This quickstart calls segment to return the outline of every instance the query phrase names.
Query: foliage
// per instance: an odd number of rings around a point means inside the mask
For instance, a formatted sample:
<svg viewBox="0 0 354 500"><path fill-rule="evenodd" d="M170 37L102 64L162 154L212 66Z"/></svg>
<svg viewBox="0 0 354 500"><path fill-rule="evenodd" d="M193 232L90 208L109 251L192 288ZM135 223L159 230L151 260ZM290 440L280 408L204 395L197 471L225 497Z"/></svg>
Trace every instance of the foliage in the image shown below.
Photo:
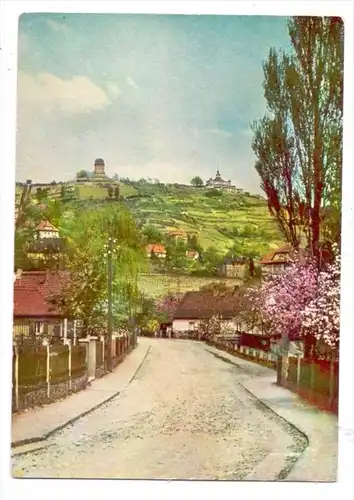
<svg viewBox="0 0 354 500"><path fill-rule="evenodd" d="M128 304L137 294L137 277L140 270L144 268L145 256L142 246L141 236L130 214L124 206L113 206L79 211L74 219L67 222L70 234L65 263L70 275L70 280L65 288L58 296L53 298L66 316L80 319L86 324L99 324L106 317L107 309L107 260L104 255L109 236L117 241L113 249L113 289L115 301L120 306L114 308L116 318L122 311L122 304Z"/></svg>
<svg viewBox="0 0 354 500"><path fill-rule="evenodd" d="M197 176L195 176L191 181L191 185L197 187L201 187L205 184L204 183L201 177Z"/></svg>
<svg viewBox="0 0 354 500"><path fill-rule="evenodd" d="M293 49L290 55L271 49L264 65L264 93L268 108L266 115L253 125L254 137L252 145L258 159L255 166L261 180L261 186L267 195L269 211L277 221L286 240L297 248L300 242L300 231L302 227L313 256L319 265L322 221L321 210L324 205L336 208L336 226L340 226L341 174L342 156L343 74L344 29L342 20L338 18L322 17L293 17L287 25Z"/></svg>
<svg viewBox="0 0 354 500"><path fill-rule="evenodd" d="M89 177L89 172L83 169L81 170L80 171L76 173L76 178L79 179L88 179Z"/></svg>
<svg viewBox="0 0 354 500"><path fill-rule="evenodd" d="M205 193L205 196L210 197L222 197L222 191L215 188L210 188L212 189L208 189Z"/></svg>
<svg viewBox="0 0 354 500"><path fill-rule="evenodd" d="M166 296L157 301L155 307L156 313L160 321L164 321L170 320L177 309L183 297L182 295L171 294L167 294Z"/></svg>
<svg viewBox="0 0 354 500"><path fill-rule="evenodd" d="M340 256L336 255L335 261L319 273L316 294L304 310L302 314L302 324L304 333L315 337L317 341L322 341L332 349L338 348L340 328Z"/></svg>
<svg viewBox="0 0 354 500"><path fill-rule="evenodd" d="M249 326L255 326L269 333L279 334L285 338L291 339L299 335L304 337L306 355L309 355L312 347L318 342L324 343L332 349L338 346L339 333L340 279L340 260L338 255L333 264L327 264L325 268L319 271L314 261L308 260L304 261L296 260L281 274L269 277L258 286L248 289L247 296L249 303L241 315L244 322Z"/></svg>

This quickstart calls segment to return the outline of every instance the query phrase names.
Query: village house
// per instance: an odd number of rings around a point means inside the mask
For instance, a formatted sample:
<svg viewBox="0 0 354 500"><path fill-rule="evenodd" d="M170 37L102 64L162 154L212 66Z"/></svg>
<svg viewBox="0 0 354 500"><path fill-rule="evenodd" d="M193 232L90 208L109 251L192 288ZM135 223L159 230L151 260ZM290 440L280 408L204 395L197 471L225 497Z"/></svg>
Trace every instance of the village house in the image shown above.
<svg viewBox="0 0 354 500"><path fill-rule="evenodd" d="M207 188L219 189L229 191L233 191L235 190L235 186L231 184L231 180L223 180L221 176L219 170L217 170L216 175L214 179L211 178L205 182L207 183L205 184Z"/></svg>
<svg viewBox="0 0 354 500"><path fill-rule="evenodd" d="M145 247L148 258L154 256L161 259L165 259L167 254L167 252L164 246L160 244L149 244Z"/></svg>
<svg viewBox="0 0 354 500"><path fill-rule="evenodd" d="M188 240L188 236L186 232L182 230L173 230L168 233L170 237L175 239L176 240L181 240L185 242L189 241Z"/></svg>
<svg viewBox="0 0 354 500"><path fill-rule="evenodd" d="M73 321L69 321L63 317L59 310L51 304L50 298L58 293L68 278L68 274L64 272L36 271L26 271L18 270L14 277L14 285L13 312L14 324L13 333L15 338L19 335L28 336L44 334L50 336L55 336L66 337L75 335L75 325Z"/></svg>
<svg viewBox="0 0 354 500"><path fill-rule="evenodd" d="M30 259L37 260L42 260L50 255L51 257L55 256L59 257L62 251L62 241L59 235L59 230L52 224L48 221L41 221L37 227L36 227L33 241L28 243L27 248L27 254Z"/></svg>
<svg viewBox="0 0 354 500"><path fill-rule="evenodd" d="M173 315L172 328L174 335L183 332L196 331L201 321L209 320L216 315L221 316L223 326L228 328L231 332L235 333L239 330L240 326L237 321L236 317L239 309L239 300L237 296L233 291L229 291L222 294L217 294L207 291L192 291L186 293L179 306Z"/></svg>
<svg viewBox="0 0 354 500"><path fill-rule="evenodd" d="M275 250L271 252L265 256L261 259L260 263L262 267L262 274L268 275L271 274L278 274L284 271L288 267L291 262L293 252L290 246L286 245Z"/></svg>
<svg viewBox="0 0 354 500"><path fill-rule="evenodd" d="M226 277L231 278L238 278L242 279L245 275L247 271L250 267L250 259L243 257L226 257L219 267L219 274Z"/></svg>

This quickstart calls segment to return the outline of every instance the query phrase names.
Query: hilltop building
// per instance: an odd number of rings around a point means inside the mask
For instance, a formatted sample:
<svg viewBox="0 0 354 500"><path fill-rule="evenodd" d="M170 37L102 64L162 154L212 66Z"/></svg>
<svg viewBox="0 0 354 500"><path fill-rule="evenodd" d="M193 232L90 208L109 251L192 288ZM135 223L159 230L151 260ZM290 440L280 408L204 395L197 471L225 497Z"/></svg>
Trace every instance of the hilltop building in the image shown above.
<svg viewBox="0 0 354 500"><path fill-rule="evenodd" d="M218 169L216 175L214 179L210 178L210 179L206 181L206 187L209 188L219 189L228 191L235 190L235 186L231 184L231 180L225 181L227 180L222 179L222 178Z"/></svg>
<svg viewBox="0 0 354 500"><path fill-rule="evenodd" d="M107 177L105 173L105 163L103 159L101 158L97 158L94 163L94 167L93 180L96 181L101 181L107 179Z"/></svg>

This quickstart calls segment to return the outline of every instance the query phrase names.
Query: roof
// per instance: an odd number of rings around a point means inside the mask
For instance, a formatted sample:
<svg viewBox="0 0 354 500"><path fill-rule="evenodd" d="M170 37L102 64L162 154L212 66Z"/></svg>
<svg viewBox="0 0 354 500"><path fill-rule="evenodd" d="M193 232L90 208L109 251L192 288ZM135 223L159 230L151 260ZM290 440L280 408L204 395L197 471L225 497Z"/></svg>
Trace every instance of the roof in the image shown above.
<svg viewBox="0 0 354 500"><path fill-rule="evenodd" d="M276 249L271 252L263 257L260 262L262 265L281 264L288 263L291 256L293 252L292 248L288 245L284 246Z"/></svg>
<svg viewBox="0 0 354 500"><path fill-rule="evenodd" d="M240 306L240 301L237 293L233 293L232 291L221 294L213 294L212 292L198 291L194 291L192 292L187 292L182 300L173 317L174 320L181 319L208 319L217 314L221 315L224 319L228 319L234 317Z"/></svg>
<svg viewBox="0 0 354 500"><path fill-rule="evenodd" d="M103 165L105 164L103 159L101 158L96 158L95 162L93 163L96 165Z"/></svg>
<svg viewBox="0 0 354 500"><path fill-rule="evenodd" d="M48 221L41 221L36 228L36 230L46 231L59 232L57 228Z"/></svg>
<svg viewBox="0 0 354 500"><path fill-rule="evenodd" d="M52 295L59 293L69 276L67 272L62 272L52 273L44 271L23 271L20 278L14 282L14 309L13 311L14 317L61 317L60 312L49 302Z"/></svg>
<svg viewBox="0 0 354 500"><path fill-rule="evenodd" d="M166 253L166 251L165 247L159 244L150 244L146 246L146 250L150 253L150 252L155 253Z"/></svg>

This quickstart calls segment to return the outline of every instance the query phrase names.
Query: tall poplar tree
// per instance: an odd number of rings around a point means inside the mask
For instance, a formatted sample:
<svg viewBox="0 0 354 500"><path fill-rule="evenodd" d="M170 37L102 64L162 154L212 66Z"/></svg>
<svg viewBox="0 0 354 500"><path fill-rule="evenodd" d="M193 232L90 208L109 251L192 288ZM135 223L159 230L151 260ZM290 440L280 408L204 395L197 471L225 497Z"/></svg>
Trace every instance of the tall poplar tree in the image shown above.
<svg viewBox="0 0 354 500"><path fill-rule="evenodd" d="M272 48L263 66L264 74L264 94L267 104L267 111L264 117L252 125L254 134L252 146L257 158L255 167L261 179L261 185L267 196L269 210L276 219L286 239L296 248L300 245L300 230L304 233L311 253L320 264L320 241L325 236L339 243L340 229L343 119L344 28L342 19L331 17L295 17L287 21L292 50L289 54Z"/></svg>

